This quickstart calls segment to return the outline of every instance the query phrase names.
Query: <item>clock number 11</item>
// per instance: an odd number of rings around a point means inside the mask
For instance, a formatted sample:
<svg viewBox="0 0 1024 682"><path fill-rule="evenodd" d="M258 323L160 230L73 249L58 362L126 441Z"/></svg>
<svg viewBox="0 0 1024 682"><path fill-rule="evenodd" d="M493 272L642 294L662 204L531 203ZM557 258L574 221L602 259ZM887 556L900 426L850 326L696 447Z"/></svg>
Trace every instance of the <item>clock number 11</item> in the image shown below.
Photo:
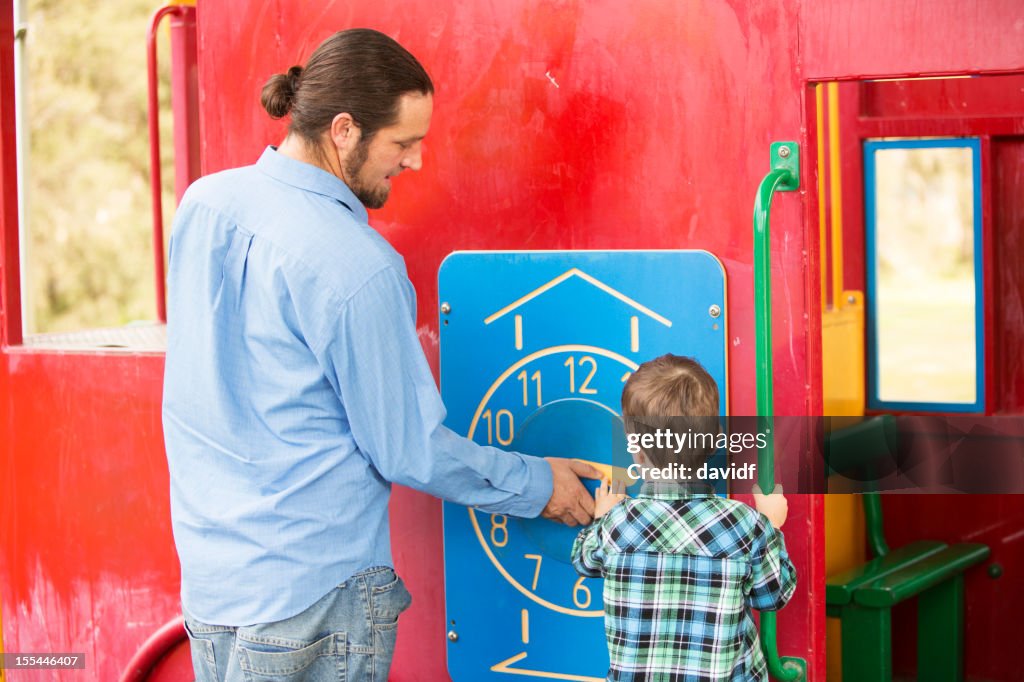
<svg viewBox="0 0 1024 682"><path fill-rule="evenodd" d="M536 385L536 403L539 408L542 404L541 383L541 371L537 370L528 378L526 370L522 370L516 377L522 382L523 388L523 405L526 406L529 402L529 395L528 384L531 379Z"/></svg>

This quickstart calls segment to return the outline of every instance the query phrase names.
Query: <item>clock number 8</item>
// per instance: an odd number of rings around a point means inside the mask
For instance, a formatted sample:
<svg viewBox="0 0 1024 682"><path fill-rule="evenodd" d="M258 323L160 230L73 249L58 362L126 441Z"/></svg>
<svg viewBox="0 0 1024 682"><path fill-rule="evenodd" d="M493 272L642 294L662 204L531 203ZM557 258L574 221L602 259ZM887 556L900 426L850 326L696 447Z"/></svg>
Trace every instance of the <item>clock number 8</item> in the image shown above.
<svg viewBox="0 0 1024 682"><path fill-rule="evenodd" d="M492 526L490 534L491 543L496 547L503 547L507 545L509 539L507 526L508 518L506 515L491 515ZM500 542L498 538L499 533L501 537Z"/></svg>

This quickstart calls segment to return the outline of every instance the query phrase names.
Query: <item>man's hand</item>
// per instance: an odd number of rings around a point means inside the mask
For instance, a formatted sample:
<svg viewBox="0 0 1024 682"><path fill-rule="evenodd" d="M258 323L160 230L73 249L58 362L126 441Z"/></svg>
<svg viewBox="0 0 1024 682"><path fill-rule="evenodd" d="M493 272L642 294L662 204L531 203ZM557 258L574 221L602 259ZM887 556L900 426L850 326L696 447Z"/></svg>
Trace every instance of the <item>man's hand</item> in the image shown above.
<svg viewBox="0 0 1024 682"><path fill-rule="evenodd" d="M622 481L613 481L610 486L606 481L603 481L595 492L595 502L594 517L599 518L609 511L619 502L627 497L625 493L625 487Z"/></svg>
<svg viewBox="0 0 1024 682"><path fill-rule="evenodd" d="M601 473L592 466L576 460L548 457L547 460L552 469L553 487L552 495L541 515L545 518L559 521L569 526L575 526L581 524L589 524L592 520L594 508L594 500L580 481L579 477L598 479L602 478Z"/></svg>
<svg viewBox="0 0 1024 682"><path fill-rule="evenodd" d="M755 486L753 491L753 495L756 509L767 517L773 526L777 529L781 528L788 516L788 503L786 499L782 494L782 485L777 485L770 495L762 494L759 487Z"/></svg>

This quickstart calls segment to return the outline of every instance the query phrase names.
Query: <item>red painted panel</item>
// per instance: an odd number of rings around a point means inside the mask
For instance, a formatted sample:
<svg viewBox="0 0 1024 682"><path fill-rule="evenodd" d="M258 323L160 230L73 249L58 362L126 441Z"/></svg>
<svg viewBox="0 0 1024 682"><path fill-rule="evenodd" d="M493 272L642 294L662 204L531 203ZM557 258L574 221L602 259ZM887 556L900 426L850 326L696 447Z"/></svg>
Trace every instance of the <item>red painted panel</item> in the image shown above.
<svg viewBox="0 0 1024 682"><path fill-rule="evenodd" d="M867 117L961 117L1024 115L1024 75L1013 75L910 81L878 81L859 84L861 95L861 115Z"/></svg>
<svg viewBox="0 0 1024 682"><path fill-rule="evenodd" d="M843 225L844 283L847 290L866 292L865 227L864 180L862 142L858 125L858 114L860 107L859 93L860 83L839 83L838 87L839 99L839 149L841 164L841 181Z"/></svg>
<svg viewBox="0 0 1024 682"><path fill-rule="evenodd" d="M1024 70L1024 52L1020 48L1024 35L1024 9L1018 0L979 0L975 3L956 0L931 0L927 2L893 2L889 0L854 0L846 2L803 2L801 6L799 40L804 77L811 80L907 75L926 75L1015 71Z"/></svg>
<svg viewBox="0 0 1024 682"><path fill-rule="evenodd" d="M995 240L994 249L994 263L995 283L993 287L995 318L994 332L996 348L996 375L992 378L998 383L996 412L1010 414L1024 414L1024 315L1024 206L1021 201L1024 191L1024 138L996 138L992 140L992 197Z"/></svg>
<svg viewBox="0 0 1024 682"><path fill-rule="evenodd" d="M337 29L368 25L394 36L420 58L436 82L435 112L421 173L397 180L391 203L370 220L404 254L419 295L420 335L431 361L436 362L436 271L445 254L458 249L705 248L722 258L729 278L730 394L733 414L754 412L751 213L755 187L767 169L770 141L801 138L802 93L797 68L797 2L641 2L637 3L527 0L499 3L415 1L397 6L363 1L309 5L199 2L200 66L204 173L254 162L263 146L283 138L283 124L271 122L258 104L259 88L270 75L302 62L321 40ZM404 489L396 493L392 511L396 560L414 595L414 608L402 619L393 680L441 679L445 676L440 511L438 501ZM806 280L807 245L800 194L779 196L773 214L776 404L780 414L803 414L820 407L820 356L814 354L808 305L818 306ZM803 656L823 672L823 616L820 556L820 509L813 498L793 497L788 541L801 575L801 595L780 617L782 653Z"/></svg>
<svg viewBox="0 0 1024 682"><path fill-rule="evenodd" d="M153 632L181 611L177 594L180 578L170 530L167 465L163 450L159 408L163 366L161 356L41 353L16 350L0 356L3 437L0 465L0 594L3 610L3 640L6 651L84 652L88 667L80 679L115 680L137 649ZM12 681L52 678L52 671L11 674Z"/></svg>

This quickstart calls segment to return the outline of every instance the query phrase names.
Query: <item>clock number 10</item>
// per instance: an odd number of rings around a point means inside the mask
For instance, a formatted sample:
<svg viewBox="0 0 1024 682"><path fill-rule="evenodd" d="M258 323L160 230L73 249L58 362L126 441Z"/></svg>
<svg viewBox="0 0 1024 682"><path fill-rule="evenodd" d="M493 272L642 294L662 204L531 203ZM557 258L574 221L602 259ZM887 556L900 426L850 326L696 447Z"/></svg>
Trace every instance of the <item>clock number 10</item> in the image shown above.
<svg viewBox="0 0 1024 682"><path fill-rule="evenodd" d="M589 387L589 383L593 378L596 372L597 364L596 360L590 356L582 356L576 364L574 356L569 356L563 365L569 367L569 377L570 393L577 393L576 383L575 368L577 363L581 368L589 364L590 370L586 377L580 386L578 392L581 394L590 395L597 394L597 390Z"/></svg>
<svg viewBox="0 0 1024 682"><path fill-rule="evenodd" d="M496 415L492 415L492 411L488 409L481 414L481 419L485 420L487 425L487 444L493 444L495 437L499 444L506 446L511 445L514 435L514 416L509 410L505 409L499 410Z"/></svg>

